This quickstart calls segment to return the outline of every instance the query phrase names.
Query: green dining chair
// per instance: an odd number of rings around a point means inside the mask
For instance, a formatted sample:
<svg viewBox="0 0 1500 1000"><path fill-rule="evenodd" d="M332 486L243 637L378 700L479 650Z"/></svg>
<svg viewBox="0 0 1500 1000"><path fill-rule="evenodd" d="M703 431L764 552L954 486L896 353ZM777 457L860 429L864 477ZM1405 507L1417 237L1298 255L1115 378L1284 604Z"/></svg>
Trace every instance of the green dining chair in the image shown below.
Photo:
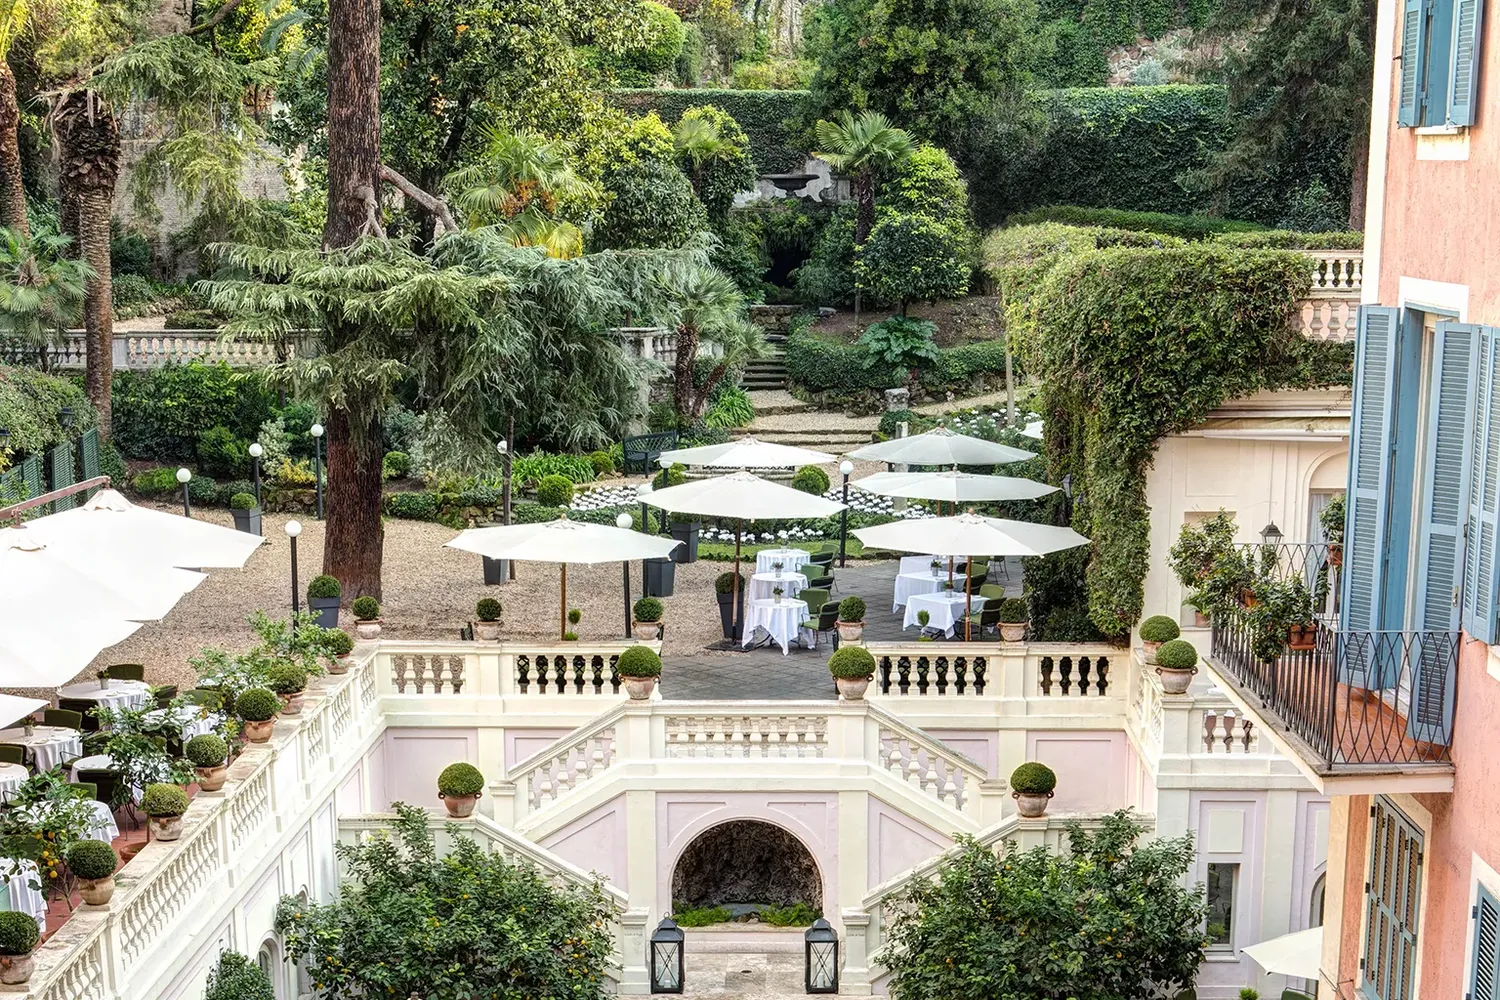
<svg viewBox="0 0 1500 1000"><path fill-rule="evenodd" d="M144 665L135 663L109 665L106 669L108 677L115 680L144 681Z"/></svg>
<svg viewBox="0 0 1500 1000"><path fill-rule="evenodd" d="M82 730L85 716L81 712L67 709L54 709L50 708L43 711L42 725L77 730Z"/></svg>
<svg viewBox="0 0 1500 1000"><path fill-rule="evenodd" d="M24 765L26 748L18 744L0 743L0 764L11 764Z"/></svg>
<svg viewBox="0 0 1500 1000"><path fill-rule="evenodd" d="M797 598L806 602L810 613L815 614L830 600L830 592L825 588L816 588L808 587L798 593Z"/></svg>
<svg viewBox="0 0 1500 1000"><path fill-rule="evenodd" d="M58 708L79 714L81 718L81 730L85 732L95 732L99 730L99 723L92 713L97 706L94 702L83 699L60 698Z"/></svg>

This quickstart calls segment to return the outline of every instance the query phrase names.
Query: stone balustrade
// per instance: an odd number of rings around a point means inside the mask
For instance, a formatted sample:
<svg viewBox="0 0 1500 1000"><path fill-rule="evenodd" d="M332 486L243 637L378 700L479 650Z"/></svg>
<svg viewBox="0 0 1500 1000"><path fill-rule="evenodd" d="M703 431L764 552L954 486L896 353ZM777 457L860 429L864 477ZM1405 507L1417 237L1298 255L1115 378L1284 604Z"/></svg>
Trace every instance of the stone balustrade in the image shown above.
<svg viewBox="0 0 1500 1000"><path fill-rule="evenodd" d="M918 642L867 643L878 665L872 690L881 695L921 698L1045 698L1049 699L1118 697L1118 691L1111 690L1110 663L1127 660L1127 651L1104 644L972 642L962 644Z"/></svg>
<svg viewBox="0 0 1500 1000"><path fill-rule="evenodd" d="M645 645L659 652L661 643L532 641L522 640L499 642L381 642L377 656L377 673L381 695L421 696L448 703L459 699L512 698L579 700L592 705L591 712L625 698L616 666L620 653L634 645Z"/></svg>
<svg viewBox="0 0 1500 1000"><path fill-rule="evenodd" d="M281 360L276 346L258 341L226 338L215 330L161 330L115 333L112 344L112 362L115 369L150 369L167 363L192 361L223 362L235 367L261 367ZM47 348L49 367L68 369L84 368L86 362L87 340L83 331L69 331ZM0 361L36 361L36 349L10 338L0 338Z"/></svg>
<svg viewBox="0 0 1500 1000"><path fill-rule="evenodd" d="M1354 340L1357 328L1357 312L1362 290L1363 268L1363 250L1346 251L1311 251L1306 254L1314 260L1309 296L1300 303L1298 322L1301 333L1310 339L1341 342Z"/></svg>

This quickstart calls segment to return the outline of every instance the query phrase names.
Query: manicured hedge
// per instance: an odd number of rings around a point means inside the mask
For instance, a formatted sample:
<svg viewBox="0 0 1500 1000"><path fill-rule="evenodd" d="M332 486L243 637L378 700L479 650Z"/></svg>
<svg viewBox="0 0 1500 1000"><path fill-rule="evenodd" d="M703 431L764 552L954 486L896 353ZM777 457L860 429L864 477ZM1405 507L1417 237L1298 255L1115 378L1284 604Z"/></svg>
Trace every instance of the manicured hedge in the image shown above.
<svg viewBox="0 0 1500 1000"><path fill-rule="evenodd" d="M0 365L0 425L11 433L6 443L11 457L18 460L30 455L39 454L63 441L76 439L80 432L97 424L97 415L79 385L71 379L45 374L32 367ZM62 427L61 414L64 407L70 407L74 413L70 429Z"/></svg>
<svg viewBox="0 0 1500 1000"><path fill-rule="evenodd" d="M1284 230L1265 230L1267 231L1227 233L1214 237L1215 243L1247 249L1338 250L1358 250L1364 247L1364 234L1360 232L1337 232L1307 233Z"/></svg>
<svg viewBox="0 0 1500 1000"><path fill-rule="evenodd" d="M183 364L171 363L150 370L116 370L113 380L113 431L115 443L126 457L153 461L190 460L196 455L198 435L219 425L227 428L237 439L254 440L262 423L271 417L275 397L259 378L238 372L225 363L191 362Z"/></svg>
<svg viewBox="0 0 1500 1000"><path fill-rule="evenodd" d="M729 113L749 136L757 174L791 172L801 169L807 153L796 129L808 98L808 92L803 90L655 89L620 89L609 92L611 100L633 114L642 115L654 110L669 125L674 125L686 109L711 103Z"/></svg>
<svg viewBox="0 0 1500 1000"><path fill-rule="evenodd" d="M895 369L887 365L863 366L864 350L860 347L806 334L790 336L785 345L785 361L790 381L809 392L826 393L834 397L848 397L895 387L903 381ZM920 373L920 386L930 393L967 388L971 378L984 375L1004 375L1005 353L1003 340L978 342L940 350L939 358L932 367Z"/></svg>
<svg viewBox="0 0 1500 1000"><path fill-rule="evenodd" d="M1025 225L1046 222L1055 222L1078 226L1093 226L1170 235L1195 241L1220 233L1250 233L1264 229L1256 223L1199 215L1188 215L1066 205L1053 205L1014 215L1007 220L1007 226Z"/></svg>

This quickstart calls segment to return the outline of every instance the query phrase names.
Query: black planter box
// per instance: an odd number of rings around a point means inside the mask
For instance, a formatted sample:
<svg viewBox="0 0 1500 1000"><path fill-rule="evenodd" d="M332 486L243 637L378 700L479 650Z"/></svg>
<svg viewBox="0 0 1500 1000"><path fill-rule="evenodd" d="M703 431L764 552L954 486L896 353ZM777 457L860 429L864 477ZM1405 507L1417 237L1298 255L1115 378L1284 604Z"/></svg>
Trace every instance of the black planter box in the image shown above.
<svg viewBox="0 0 1500 1000"><path fill-rule="evenodd" d="M680 564L695 563L698 558L698 547L701 522L697 521L674 521L670 522L670 532L672 537L683 544L673 552L672 558Z"/></svg>
<svg viewBox="0 0 1500 1000"><path fill-rule="evenodd" d="M673 595L675 583L675 562L670 558L643 560L644 571L644 591L647 596L660 597L669 597Z"/></svg>
<svg viewBox="0 0 1500 1000"><path fill-rule="evenodd" d="M309 609L318 615L318 624L325 628L338 628L338 618L340 603L340 598L317 598L309 597L308 602Z"/></svg>
<svg viewBox="0 0 1500 1000"><path fill-rule="evenodd" d="M720 610L723 635L725 639L739 639L740 635L734 624L734 594L716 594Z"/></svg>
<svg viewBox="0 0 1500 1000"><path fill-rule="evenodd" d="M509 560L491 558L483 555L483 582L487 585L503 584L509 581Z"/></svg>
<svg viewBox="0 0 1500 1000"><path fill-rule="evenodd" d="M239 531L259 536L262 535L262 511L260 506L249 510L231 509L235 527Z"/></svg>

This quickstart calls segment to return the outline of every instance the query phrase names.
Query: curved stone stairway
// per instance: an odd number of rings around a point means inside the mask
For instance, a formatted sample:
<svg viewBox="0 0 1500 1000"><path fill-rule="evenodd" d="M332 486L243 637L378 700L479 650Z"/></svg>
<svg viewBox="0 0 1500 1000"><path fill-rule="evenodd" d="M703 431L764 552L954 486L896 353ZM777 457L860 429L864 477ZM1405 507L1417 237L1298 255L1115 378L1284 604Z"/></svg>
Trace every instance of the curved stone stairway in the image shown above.
<svg viewBox="0 0 1500 1000"><path fill-rule="evenodd" d="M739 930L740 925L685 930L685 997L714 998L718 1000L785 1000L804 996L804 953L803 930L799 928Z"/></svg>

